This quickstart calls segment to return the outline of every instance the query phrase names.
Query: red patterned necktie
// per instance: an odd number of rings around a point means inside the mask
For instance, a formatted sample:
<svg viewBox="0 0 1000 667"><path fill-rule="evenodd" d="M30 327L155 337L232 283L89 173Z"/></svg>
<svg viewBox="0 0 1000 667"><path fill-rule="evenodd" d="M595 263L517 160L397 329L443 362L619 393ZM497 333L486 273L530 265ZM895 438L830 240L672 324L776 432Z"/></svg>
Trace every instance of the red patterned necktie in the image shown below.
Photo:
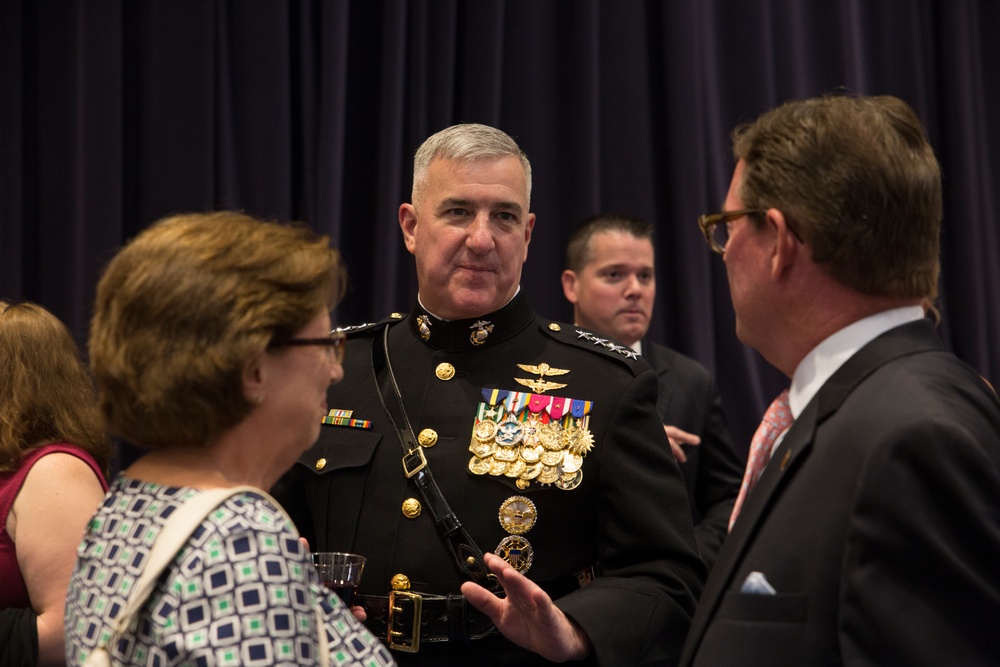
<svg viewBox="0 0 1000 667"><path fill-rule="evenodd" d="M739 493L733 509L729 523L730 532L745 500L760 477L771 456L776 439L792 424L793 420L788 400L788 389L784 391L776 397L767 410L752 439L746 469Z"/></svg>

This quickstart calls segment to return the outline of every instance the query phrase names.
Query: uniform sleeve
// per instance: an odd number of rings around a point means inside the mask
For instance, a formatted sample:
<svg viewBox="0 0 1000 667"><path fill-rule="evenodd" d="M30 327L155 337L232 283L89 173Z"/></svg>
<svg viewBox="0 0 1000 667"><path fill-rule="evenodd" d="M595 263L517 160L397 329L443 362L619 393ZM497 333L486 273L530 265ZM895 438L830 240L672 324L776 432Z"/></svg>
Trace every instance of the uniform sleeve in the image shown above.
<svg viewBox="0 0 1000 667"><path fill-rule="evenodd" d="M857 665L908 664L995 665L1000 654L1000 639L995 620L1000 617L1000 476L996 462L1000 456L998 438L974 434L954 423L913 424L892 434L892 441L877 447L858 486L842 574L843 602L839 633L844 662Z"/></svg>
<svg viewBox="0 0 1000 667"><path fill-rule="evenodd" d="M697 553L685 487L655 409L656 377L652 370L644 370L629 384L618 403L601 446L607 447L599 473L603 506L599 511L598 525L600 550L597 578L585 587L558 600L556 604L587 632L600 665L643 664L665 660L677 661L705 575L704 566Z"/></svg>

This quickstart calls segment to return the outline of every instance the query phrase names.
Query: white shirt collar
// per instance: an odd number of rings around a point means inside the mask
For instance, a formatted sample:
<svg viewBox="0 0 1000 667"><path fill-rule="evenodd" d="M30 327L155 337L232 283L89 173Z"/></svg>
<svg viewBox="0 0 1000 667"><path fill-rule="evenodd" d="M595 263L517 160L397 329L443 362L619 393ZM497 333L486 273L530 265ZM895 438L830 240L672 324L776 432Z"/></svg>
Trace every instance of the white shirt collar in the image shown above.
<svg viewBox="0 0 1000 667"><path fill-rule="evenodd" d="M435 314L425 307L420 298L420 295L418 291L417 300L419 305L427 311L431 316L440 321L450 321ZM496 310L500 310L511 302L517 295L520 291L520 284L514 294L501 308ZM464 319L474 319L472 318L461 318Z"/></svg>
<svg viewBox="0 0 1000 667"><path fill-rule="evenodd" d="M920 306L908 306L880 312L857 321L840 330L828 337L806 355L795 370L789 390L789 405L794 418L798 418L802 411L823 385L843 364L868 343L888 330L924 318L924 309Z"/></svg>

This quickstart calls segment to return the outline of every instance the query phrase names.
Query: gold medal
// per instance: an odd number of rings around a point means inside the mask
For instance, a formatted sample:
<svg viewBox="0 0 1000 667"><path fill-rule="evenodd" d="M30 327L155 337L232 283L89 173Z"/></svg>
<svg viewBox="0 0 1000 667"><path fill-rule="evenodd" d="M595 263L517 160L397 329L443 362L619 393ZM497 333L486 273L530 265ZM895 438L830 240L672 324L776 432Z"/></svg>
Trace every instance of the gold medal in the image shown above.
<svg viewBox="0 0 1000 667"><path fill-rule="evenodd" d="M523 537L516 535L509 535L500 542L495 549L495 553L509 563L513 568L522 573L526 572L531 566L533 562L533 548L529 542Z"/></svg>
<svg viewBox="0 0 1000 667"><path fill-rule="evenodd" d="M523 496L512 496L504 501L500 507L499 514L499 522L506 532L513 535L522 535L530 531L534 526L537 520L537 510L535 504L529 499Z"/></svg>
<svg viewBox="0 0 1000 667"><path fill-rule="evenodd" d="M566 430L567 438L567 446L572 453L584 456L593 449L594 439L592 433L585 427L580 428L574 428Z"/></svg>
<svg viewBox="0 0 1000 667"><path fill-rule="evenodd" d="M525 471L521 474L520 478L526 480L532 480L538 477L542 470L544 466L540 463L533 464L527 465Z"/></svg>
<svg viewBox="0 0 1000 667"><path fill-rule="evenodd" d="M555 481L555 486L562 490L571 490L576 488L582 482L583 474L583 470L578 470L574 473L570 474L565 474Z"/></svg>
<svg viewBox="0 0 1000 667"><path fill-rule="evenodd" d="M481 458L474 456L469 460L469 469L473 474L480 475L484 475L490 473L491 467L493 462L491 457Z"/></svg>
<svg viewBox="0 0 1000 667"><path fill-rule="evenodd" d="M537 478L539 483L546 484L551 484L561 477L557 468L550 466L543 466Z"/></svg>
<svg viewBox="0 0 1000 667"><path fill-rule="evenodd" d="M524 461L517 459L510 463L506 472L505 471L505 476L513 478L517 478L521 476L525 470L527 465Z"/></svg>
<svg viewBox="0 0 1000 667"><path fill-rule="evenodd" d="M540 459L542 464L546 466L555 467L559 466L563 461L566 451L547 451L547 450L542 453Z"/></svg>
<svg viewBox="0 0 1000 667"><path fill-rule="evenodd" d="M571 474L577 472L582 467L583 457L578 454L575 454L571 452L566 452L562 464L563 476L568 473Z"/></svg>
<svg viewBox="0 0 1000 667"><path fill-rule="evenodd" d="M509 462L499 461L494 458L491 461L489 472L490 476L500 476L504 475L506 471L509 466Z"/></svg>
<svg viewBox="0 0 1000 667"><path fill-rule="evenodd" d="M470 444L469 450L480 458L485 458L493 455L497 451L497 446L495 442L481 442L475 439L473 439Z"/></svg>
<svg viewBox="0 0 1000 667"><path fill-rule="evenodd" d="M518 456L518 449L514 447L499 446L493 456L498 461L511 462L517 460Z"/></svg>
<svg viewBox="0 0 1000 667"><path fill-rule="evenodd" d="M551 422L542 428L539 434L539 441L545 449L552 451L557 451L564 448L563 437L563 428L556 422Z"/></svg>
<svg viewBox="0 0 1000 667"><path fill-rule="evenodd" d="M497 429L498 425L495 421L487 419L479 422L475 425L473 434L476 439L482 442L488 442L493 440L497 433Z"/></svg>
<svg viewBox="0 0 1000 667"><path fill-rule="evenodd" d="M531 464L537 463L540 459L541 454L545 450L540 446L529 446L522 444L519 449L518 453L518 457L526 463Z"/></svg>

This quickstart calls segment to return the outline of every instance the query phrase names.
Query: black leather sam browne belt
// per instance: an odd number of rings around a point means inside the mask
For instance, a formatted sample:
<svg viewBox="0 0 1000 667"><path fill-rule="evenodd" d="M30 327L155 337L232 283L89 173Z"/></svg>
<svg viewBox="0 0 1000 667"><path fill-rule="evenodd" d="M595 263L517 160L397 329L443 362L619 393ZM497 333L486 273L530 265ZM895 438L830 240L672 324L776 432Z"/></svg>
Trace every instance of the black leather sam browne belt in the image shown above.
<svg viewBox="0 0 1000 667"><path fill-rule="evenodd" d="M413 433L389 359L387 325L383 330L381 346L376 338L372 345L372 361L381 403L392 424L403 449L402 465L405 476L414 483L449 555L462 576L500 595L504 593L485 565L482 551L465 529L447 502L432 475L422 449ZM435 596L394 589L388 596L358 596L372 620L385 624L384 637L391 649L417 653L421 641L459 641L480 638L497 632L489 618L471 607L462 595Z"/></svg>

